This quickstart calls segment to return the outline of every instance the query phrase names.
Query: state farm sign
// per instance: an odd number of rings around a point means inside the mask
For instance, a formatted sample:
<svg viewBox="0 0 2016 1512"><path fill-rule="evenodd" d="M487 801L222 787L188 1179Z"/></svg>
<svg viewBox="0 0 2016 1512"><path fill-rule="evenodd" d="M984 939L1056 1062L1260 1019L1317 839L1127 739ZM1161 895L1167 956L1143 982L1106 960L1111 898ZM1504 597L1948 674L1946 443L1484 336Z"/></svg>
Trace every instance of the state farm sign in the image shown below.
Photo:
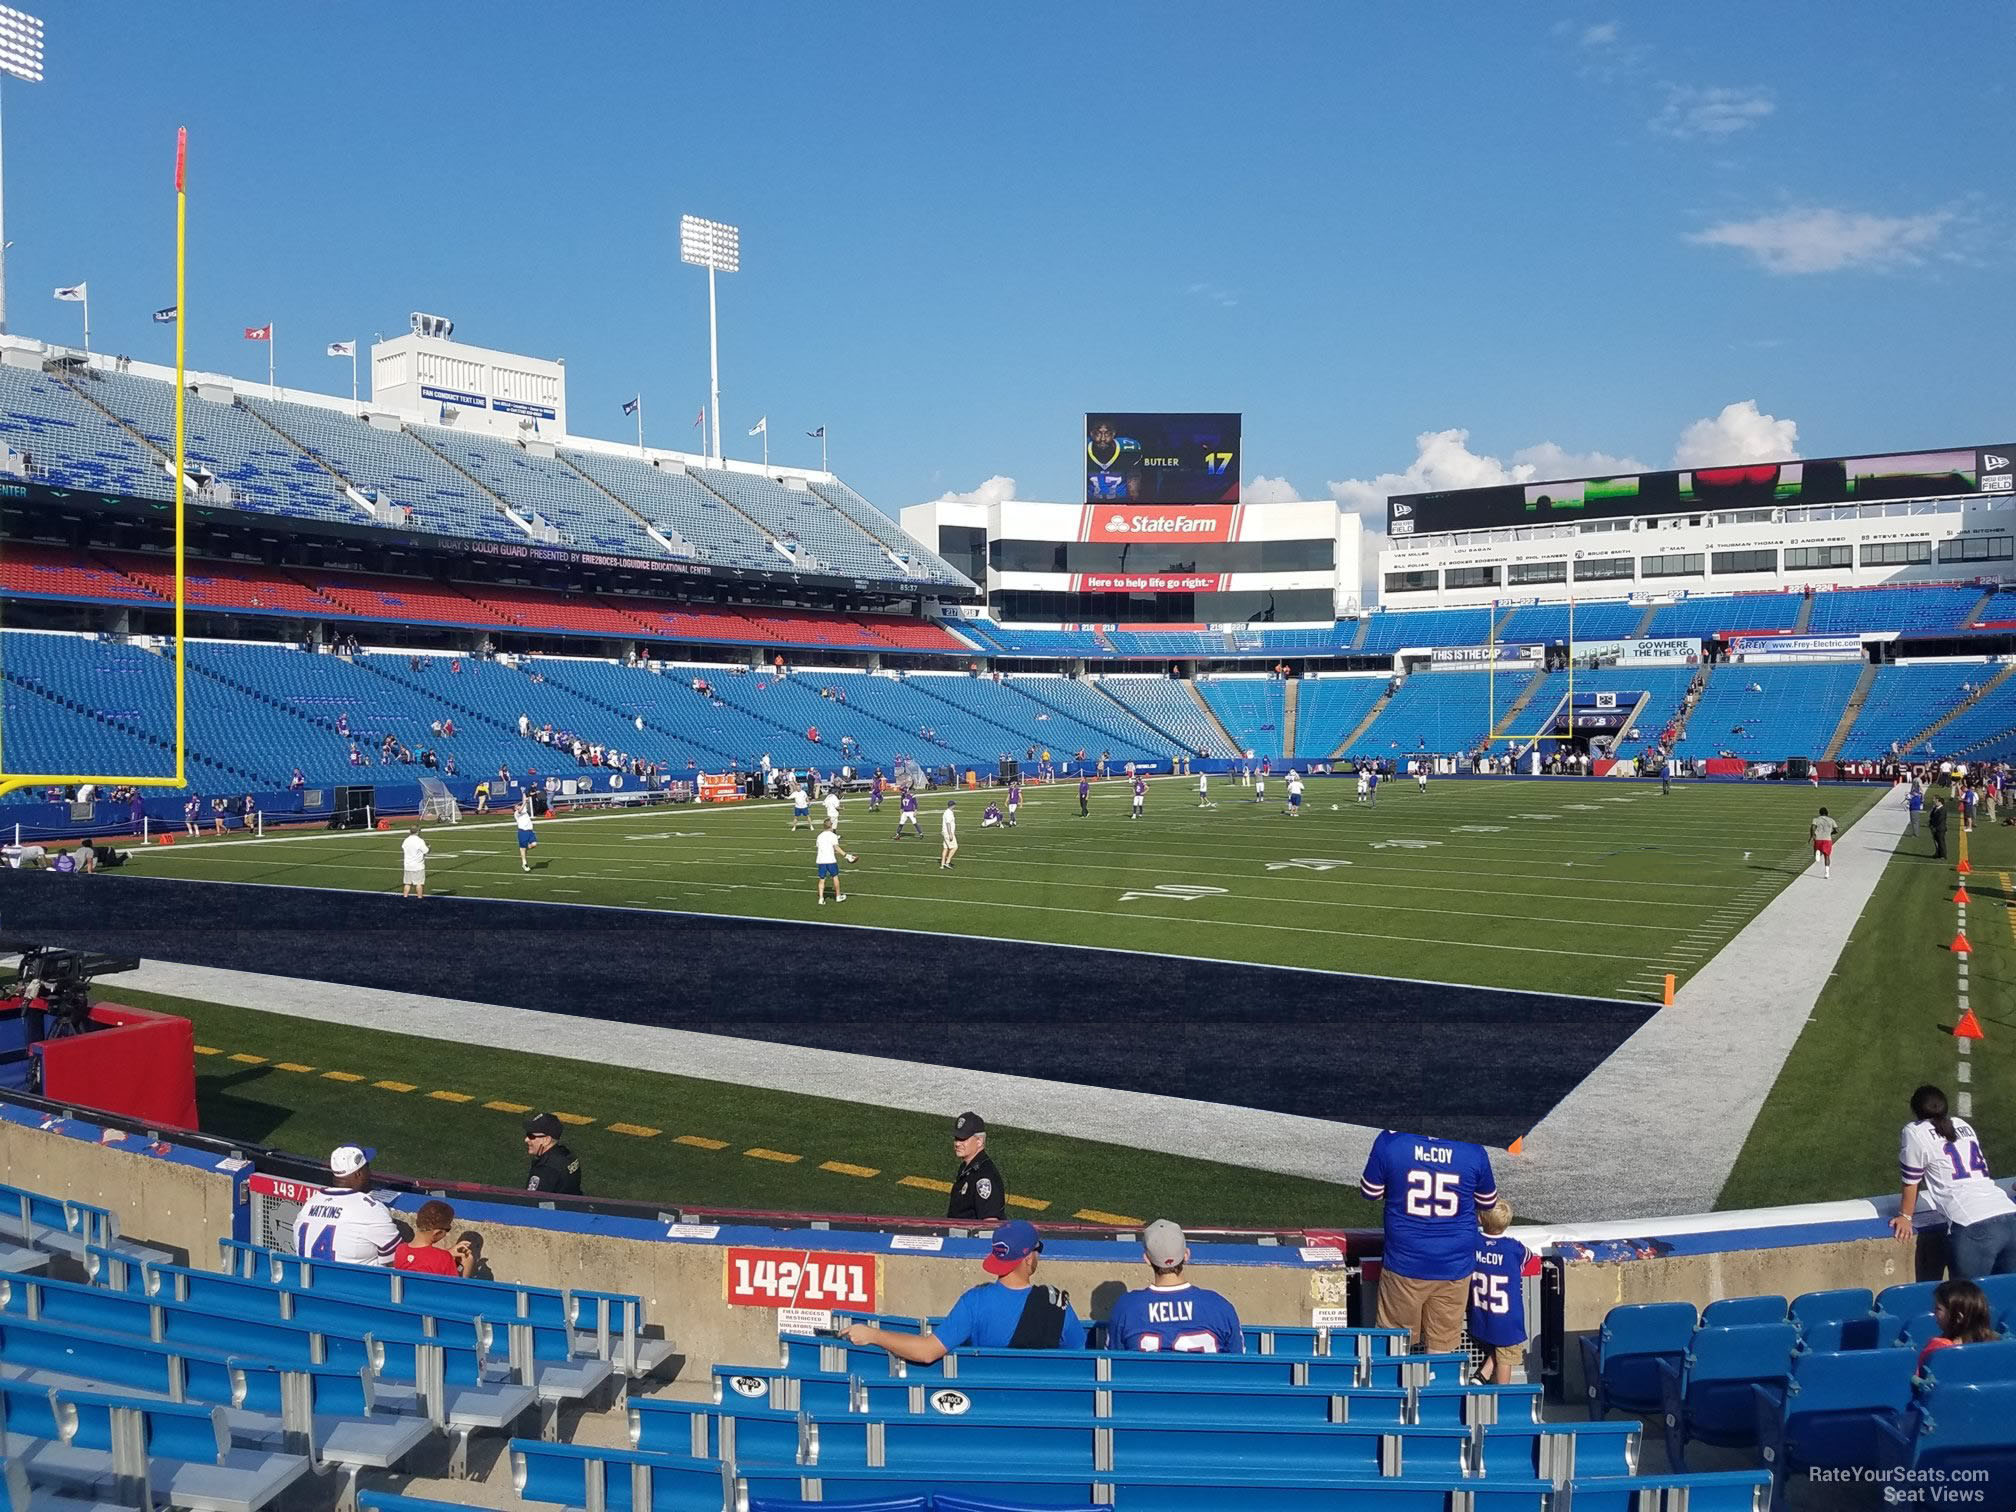
<svg viewBox="0 0 2016 1512"><path fill-rule="evenodd" d="M1204 542L1223 542L1237 539L1240 505L1170 506L1139 506L1122 503L1086 505L1081 519L1080 541L1158 540Z"/></svg>
<svg viewBox="0 0 2016 1512"><path fill-rule="evenodd" d="M1118 574L1090 573L1073 576L1073 591L1100 592L1157 592L1168 591L1191 592L1220 591L1225 585L1226 575L1207 573L1128 573Z"/></svg>

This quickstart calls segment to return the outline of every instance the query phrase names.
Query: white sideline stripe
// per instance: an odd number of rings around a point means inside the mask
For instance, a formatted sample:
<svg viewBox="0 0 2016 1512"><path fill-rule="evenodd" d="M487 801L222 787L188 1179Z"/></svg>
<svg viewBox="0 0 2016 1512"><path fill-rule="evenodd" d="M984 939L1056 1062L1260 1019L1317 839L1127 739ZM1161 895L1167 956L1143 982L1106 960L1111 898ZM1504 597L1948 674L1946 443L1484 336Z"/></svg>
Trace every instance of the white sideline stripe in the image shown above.
<svg viewBox="0 0 2016 1512"><path fill-rule="evenodd" d="M784 1091L954 1116L963 1109L981 1105L1001 1125L1142 1148L1334 1183L1354 1181L1379 1130L1358 1125L1178 1098L652 1026L643 1026L406 993L149 960L119 979L139 990L459 1043L478 1037L485 1046Z"/></svg>
<svg viewBox="0 0 2016 1512"><path fill-rule="evenodd" d="M1900 792L1883 797L1836 843L1844 874L1828 881L1807 870L1797 877L1677 992L1673 1006L1655 1014L1527 1135L1517 1191L1524 1212L1575 1213L1592 1193L1604 1192L1609 1208L1628 1217L1711 1211L1780 1072L1897 846L1906 817Z"/></svg>

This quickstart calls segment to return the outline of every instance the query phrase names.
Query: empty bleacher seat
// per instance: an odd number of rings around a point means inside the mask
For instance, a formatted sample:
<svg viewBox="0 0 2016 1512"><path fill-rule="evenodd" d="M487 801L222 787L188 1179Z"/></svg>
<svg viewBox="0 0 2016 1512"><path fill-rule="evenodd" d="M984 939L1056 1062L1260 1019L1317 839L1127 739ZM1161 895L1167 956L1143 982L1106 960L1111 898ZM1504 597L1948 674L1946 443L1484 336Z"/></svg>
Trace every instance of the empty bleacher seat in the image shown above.
<svg viewBox="0 0 2016 1512"><path fill-rule="evenodd" d="M1789 1323L1697 1329L1679 1362L1667 1358L1660 1361L1661 1405L1669 1464L1684 1469L1686 1445L1697 1440L1722 1448L1755 1446L1759 1428L1753 1386L1781 1386L1789 1377L1799 1334L1796 1325Z"/></svg>
<svg viewBox="0 0 2016 1512"><path fill-rule="evenodd" d="M1783 1322L1788 1317L1786 1300L1781 1296L1745 1296L1720 1299L1701 1309L1699 1327L1721 1327Z"/></svg>
<svg viewBox="0 0 2016 1512"><path fill-rule="evenodd" d="M1871 1349L1797 1354L1788 1380L1759 1383L1752 1387L1762 1457L1774 1475L1774 1489L1781 1505L1789 1476L1816 1468L1874 1467L1877 1462L1877 1422L1896 1419L1912 1404L1915 1356L1905 1350Z"/></svg>
<svg viewBox="0 0 2016 1512"><path fill-rule="evenodd" d="M1916 1488L1922 1491L1940 1483L1954 1490L1979 1491L1984 1507L2010 1506L2016 1495L2016 1437L2010 1430L2016 1422L2016 1381L1988 1384L1958 1383L1937 1385L1896 1421L1878 1421L1875 1426L1878 1467L1886 1471L1908 1471L1917 1477Z"/></svg>
<svg viewBox="0 0 2016 1512"><path fill-rule="evenodd" d="M1694 1304L1675 1302L1624 1305L1610 1309L1597 1332L1580 1338L1585 1393L1591 1418L1600 1420L1614 1409L1642 1416L1657 1411L1662 1401L1661 1366L1680 1362L1698 1323Z"/></svg>

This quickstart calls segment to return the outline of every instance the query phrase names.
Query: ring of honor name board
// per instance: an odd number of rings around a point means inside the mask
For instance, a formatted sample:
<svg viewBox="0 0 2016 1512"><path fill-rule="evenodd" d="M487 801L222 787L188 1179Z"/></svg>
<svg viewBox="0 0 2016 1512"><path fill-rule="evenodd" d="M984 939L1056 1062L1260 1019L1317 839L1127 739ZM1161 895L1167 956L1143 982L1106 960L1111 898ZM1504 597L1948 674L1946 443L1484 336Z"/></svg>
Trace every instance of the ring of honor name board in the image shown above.
<svg viewBox="0 0 2016 1512"><path fill-rule="evenodd" d="M1135 502L1175 504L1235 504L1239 502L1241 415L1233 414L1103 413L1087 413L1085 428L1086 503Z"/></svg>

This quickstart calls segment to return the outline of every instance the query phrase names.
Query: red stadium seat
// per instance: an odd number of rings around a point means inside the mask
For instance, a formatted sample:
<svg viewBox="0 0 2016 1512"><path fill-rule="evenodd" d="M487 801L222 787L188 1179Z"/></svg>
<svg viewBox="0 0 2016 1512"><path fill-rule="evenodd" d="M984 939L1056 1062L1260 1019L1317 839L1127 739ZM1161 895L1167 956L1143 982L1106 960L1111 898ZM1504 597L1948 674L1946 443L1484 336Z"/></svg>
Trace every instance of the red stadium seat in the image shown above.
<svg viewBox="0 0 2016 1512"><path fill-rule="evenodd" d="M159 597L147 584L73 550L23 542L0 548L0 593L147 602Z"/></svg>

